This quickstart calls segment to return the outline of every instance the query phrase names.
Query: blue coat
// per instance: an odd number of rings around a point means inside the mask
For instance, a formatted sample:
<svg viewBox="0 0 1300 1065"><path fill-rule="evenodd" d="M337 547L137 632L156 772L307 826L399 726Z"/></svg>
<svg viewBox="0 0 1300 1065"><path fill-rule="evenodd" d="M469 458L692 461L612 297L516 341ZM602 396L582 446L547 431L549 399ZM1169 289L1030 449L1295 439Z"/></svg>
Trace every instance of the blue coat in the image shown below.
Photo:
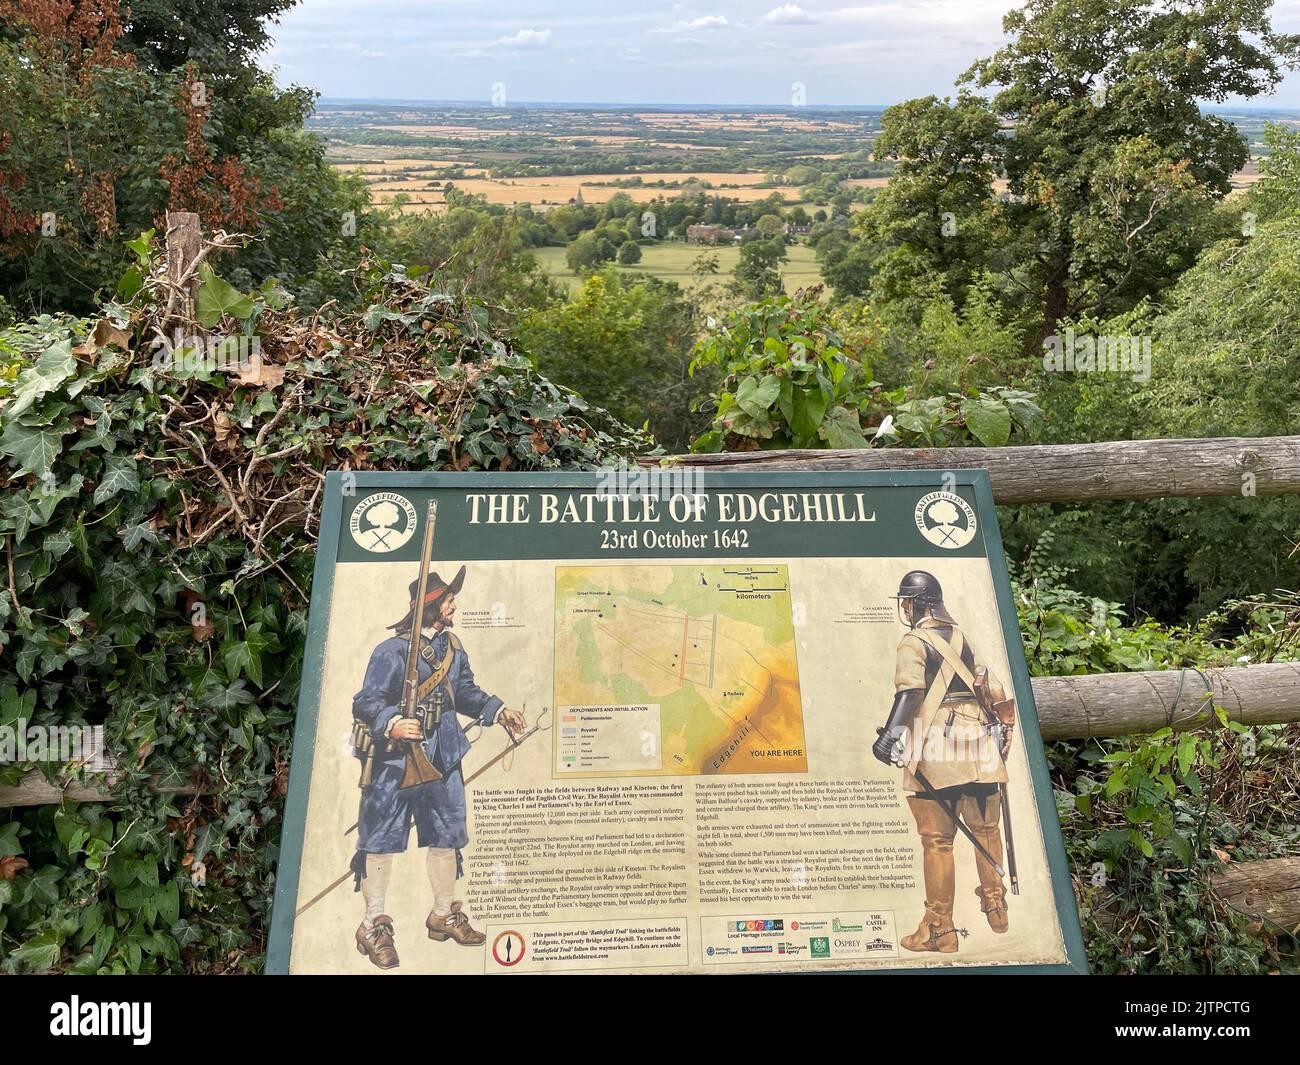
<svg viewBox="0 0 1300 1065"><path fill-rule="evenodd" d="M433 765L444 773L458 764L470 748L457 715L477 720L487 727L493 724L503 701L477 687L466 651L460 648L453 652L453 659L444 684L451 696L444 706L455 713L444 712L440 725L424 741L423 746ZM353 699L353 715L370 729L375 751L386 752L386 733L393 719L401 713L402 688L408 650L408 639L396 636L379 644L372 653L362 687ZM424 644L432 647L434 662L441 663L447 649L448 633L440 632L431 639L424 638ZM421 656L418 661L418 680L422 685L435 669ZM378 761L390 765L405 765L405 753L399 750Z"/></svg>
<svg viewBox="0 0 1300 1065"><path fill-rule="evenodd" d="M444 778L404 790L399 787L405 771L405 752L399 744L390 751L386 734L393 719L399 715L408 649L408 640L395 636L378 645L372 653L362 687L353 700L353 717L370 729L374 761L370 785L362 790L359 820L358 851L363 853L396 853L407 849L410 827L415 824L419 847L461 848L468 843L465 796L460 761L471 748L459 719L462 715L489 727L494 723L503 701L476 686L466 651L457 646L443 686L446 690L442 719L423 741L424 751ZM432 647L433 662L440 664L447 651L449 636L445 631L423 641ZM418 679L422 684L435 669L422 655L418 662Z"/></svg>

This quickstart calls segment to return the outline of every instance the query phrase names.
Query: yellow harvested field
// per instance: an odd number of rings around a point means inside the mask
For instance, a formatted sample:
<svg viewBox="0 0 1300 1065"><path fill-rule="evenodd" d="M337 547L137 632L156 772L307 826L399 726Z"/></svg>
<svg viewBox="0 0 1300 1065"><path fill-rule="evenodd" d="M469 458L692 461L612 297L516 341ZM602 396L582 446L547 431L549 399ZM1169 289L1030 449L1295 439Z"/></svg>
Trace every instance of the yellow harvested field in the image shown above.
<svg viewBox="0 0 1300 1065"><path fill-rule="evenodd" d="M757 187L768 180L767 174L712 171L662 171L635 175L607 173L491 179L484 168L467 167L464 178L451 179L456 188L467 193L484 196L489 203L510 205L528 202L539 209L568 203L581 193L583 201L600 205L622 191L641 201L662 195L669 198L680 194L683 184L692 181L706 182L720 195L746 202L762 200L777 192L790 203L800 201L800 190L795 186ZM404 205L403 212L440 211L444 208L442 189L447 182L437 174L438 168L459 165L454 161L405 158L359 164L335 164L341 171L362 173L376 202L388 203L401 193L417 201ZM618 183L636 175L646 183L642 186L622 188ZM653 184L661 179L678 186L660 189Z"/></svg>

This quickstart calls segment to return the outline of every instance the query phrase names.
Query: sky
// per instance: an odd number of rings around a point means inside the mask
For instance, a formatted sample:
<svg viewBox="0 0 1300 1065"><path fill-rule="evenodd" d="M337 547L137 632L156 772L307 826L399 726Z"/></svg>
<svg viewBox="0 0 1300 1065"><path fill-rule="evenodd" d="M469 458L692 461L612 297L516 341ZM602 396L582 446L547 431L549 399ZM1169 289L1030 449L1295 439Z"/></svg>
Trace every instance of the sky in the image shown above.
<svg viewBox="0 0 1300 1065"><path fill-rule="evenodd" d="M657 0L302 0L272 30L275 42L265 59L283 83L306 85L331 98L472 101L503 104L532 102L791 105L886 105L928 93L946 94L971 62L994 51L1004 41L1000 19L1016 0L838 0L682 2ZM1300 32L1300 0L1277 0L1273 24L1278 31ZM1292 74L1274 97L1254 101L1257 106L1300 107L1300 74Z"/></svg>

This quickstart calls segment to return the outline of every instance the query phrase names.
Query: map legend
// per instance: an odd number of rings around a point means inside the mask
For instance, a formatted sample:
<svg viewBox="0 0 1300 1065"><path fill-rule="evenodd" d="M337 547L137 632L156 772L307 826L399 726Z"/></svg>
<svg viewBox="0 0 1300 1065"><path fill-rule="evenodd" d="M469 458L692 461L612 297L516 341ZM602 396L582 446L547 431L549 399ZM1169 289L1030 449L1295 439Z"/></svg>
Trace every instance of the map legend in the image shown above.
<svg viewBox="0 0 1300 1065"><path fill-rule="evenodd" d="M659 704L635 704L630 705L578 706L561 708L556 749L556 773L587 773L657 771L662 768L661 725Z"/></svg>

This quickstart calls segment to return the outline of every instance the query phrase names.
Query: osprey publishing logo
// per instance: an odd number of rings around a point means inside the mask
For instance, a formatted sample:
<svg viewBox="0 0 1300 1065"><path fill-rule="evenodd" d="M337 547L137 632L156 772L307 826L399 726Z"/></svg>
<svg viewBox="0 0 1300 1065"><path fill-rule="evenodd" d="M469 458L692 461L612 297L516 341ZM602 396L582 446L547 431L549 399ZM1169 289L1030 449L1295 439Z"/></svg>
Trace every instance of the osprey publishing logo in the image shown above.
<svg viewBox="0 0 1300 1065"><path fill-rule="evenodd" d="M416 510L408 499L398 493L382 492L365 497L353 510L349 523L349 530L354 541L365 550L374 553L388 553L399 549L412 538L417 524Z"/></svg>
<svg viewBox="0 0 1300 1065"><path fill-rule="evenodd" d="M977 526L976 516L972 507L959 495L943 491L936 491L921 498L917 504L914 514L915 523L922 536L933 545L941 548L954 550L966 546L974 537Z"/></svg>

